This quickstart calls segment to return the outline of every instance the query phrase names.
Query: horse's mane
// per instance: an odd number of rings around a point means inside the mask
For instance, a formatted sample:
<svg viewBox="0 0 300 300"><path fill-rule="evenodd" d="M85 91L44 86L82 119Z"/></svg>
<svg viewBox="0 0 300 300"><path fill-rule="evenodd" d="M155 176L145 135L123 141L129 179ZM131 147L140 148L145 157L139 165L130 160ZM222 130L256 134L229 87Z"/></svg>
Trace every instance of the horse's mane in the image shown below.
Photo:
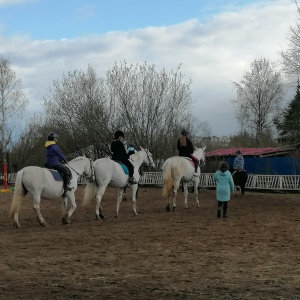
<svg viewBox="0 0 300 300"><path fill-rule="evenodd" d="M83 159L83 158L87 158L84 156L80 156L78 157L77 157L71 160L71 162L75 162Z"/></svg>

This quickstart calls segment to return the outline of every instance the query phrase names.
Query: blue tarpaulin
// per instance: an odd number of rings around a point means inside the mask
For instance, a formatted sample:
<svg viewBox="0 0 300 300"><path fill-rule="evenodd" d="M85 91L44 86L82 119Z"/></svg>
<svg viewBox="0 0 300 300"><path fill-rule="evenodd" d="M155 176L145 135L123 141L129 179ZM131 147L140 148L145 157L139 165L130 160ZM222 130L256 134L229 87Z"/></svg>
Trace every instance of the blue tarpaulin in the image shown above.
<svg viewBox="0 0 300 300"><path fill-rule="evenodd" d="M248 174L274 175L300 175L300 158L296 157L244 157L245 164L244 167ZM226 160L230 167L232 166L235 157L230 157Z"/></svg>

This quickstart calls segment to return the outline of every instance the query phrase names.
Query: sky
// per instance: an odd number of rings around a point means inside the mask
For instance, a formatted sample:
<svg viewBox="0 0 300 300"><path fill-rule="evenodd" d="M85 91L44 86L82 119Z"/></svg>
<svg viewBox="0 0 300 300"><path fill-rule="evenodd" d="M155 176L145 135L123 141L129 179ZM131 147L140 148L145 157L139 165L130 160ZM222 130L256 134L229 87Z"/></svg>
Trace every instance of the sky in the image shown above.
<svg viewBox="0 0 300 300"><path fill-rule="evenodd" d="M236 120L232 101L237 97L232 82L240 82L244 73L250 70L250 64L255 58L264 57L274 62L280 67L281 59L280 52L287 47L287 37L290 26L294 26L298 18L295 0L143 0L0 0L0 55L10 60L14 71L22 81L22 88L29 101L28 112L43 111L43 97L47 95L53 81L62 79L63 74L76 70L86 70L90 63L101 77L115 64L125 61L129 64L145 63L156 66L158 71L164 68L168 70L176 69L180 65L186 81L192 80L191 88L193 103L193 112L199 121L208 123L212 134L217 136L232 135L238 132L240 128ZM283 105L292 99L296 91L296 84L285 82L286 95L283 100Z"/></svg>

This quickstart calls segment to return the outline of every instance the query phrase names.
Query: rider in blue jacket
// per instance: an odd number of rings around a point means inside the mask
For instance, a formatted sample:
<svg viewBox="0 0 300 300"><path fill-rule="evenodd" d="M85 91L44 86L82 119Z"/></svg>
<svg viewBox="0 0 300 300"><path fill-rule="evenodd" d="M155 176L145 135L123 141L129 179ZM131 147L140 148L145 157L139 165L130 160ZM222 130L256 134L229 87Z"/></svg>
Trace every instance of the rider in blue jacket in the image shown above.
<svg viewBox="0 0 300 300"><path fill-rule="evenodd" d="M59 147L56 143L57 143L58 136L55 132L50 132L48 136L47 140L45 144L46 152L46 161L45 166L48 168L52 168L56 170L62 175L64 184L64 190L65 192L71 190L71 188L68 188L68 185L71 174L70 170L63 164L67 163L67 159L61 151Z"/></svg>

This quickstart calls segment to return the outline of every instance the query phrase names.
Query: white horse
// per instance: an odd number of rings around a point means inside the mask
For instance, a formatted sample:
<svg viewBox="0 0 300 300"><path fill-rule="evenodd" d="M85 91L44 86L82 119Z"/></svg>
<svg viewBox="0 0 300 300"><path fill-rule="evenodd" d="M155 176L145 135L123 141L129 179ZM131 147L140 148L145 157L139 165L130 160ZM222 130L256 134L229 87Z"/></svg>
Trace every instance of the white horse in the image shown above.
<svg viewBox="0 0 300 300"><path fill-rule="evenodd" d="M166 211L170 211L170 200L172 197L173 207L173 212L176 208L176 201L177 191L180 185L181 179L183 183L184 193L184 205L187 210L188 206L187 200L188 194L188 182L192 180L194 181L194 189L195 199L198 207L199 207L198 194L198 187L200 179L200 174L201 172L200 167L200 163L195 177L195 169L191 159L183 157L175 156L166 160L163 165L163 175L164 185L163 196L168 198L168 203L166 207ZM201 162L205 163L205 152L206 146L203 148L196 148L193 154Z"/></svg>
<svg viewBox="0 0 300 300"><path fill-rule="evenodd" d="M115 217L118 217L120 203L123 197L124 189L128 185L128 178L120 164L114 161L110 158L101 158L93 162L95 174L95 182L92 183L88 183L84 191L84 195L83 206L88 205L93 197L96 196L96 209L95 211L96 219L104 219L103 211L101 205L101 200L105 191L107 186L118 188L117 205ZM130 159L134 167L134 177L138 183L139 182L140 176L138 171L142 163L144 163L151 167L155 167L153 160L152 154L148 150L141 148L141 150L131 155ZM134 184L130 186L132 190L132 194L133 208L134 215L137 215L136 202L136 195L138 187L138 184Z"/></svg>
<svg viewBox="0 0 300 300"><path fill-rule="evenodd" d="M22 203L27 193L31 194L34 203L33 207L41 226L46 226L47 224L40 211L40 204L41 198L48 199L56 198L63 195L64 190L62 181L56 181L51 173L48 169L35 166L28 166L17 172L13 197L10 210L10 217L13 218L13 224L15 228L19 228L20 226L18 219L18 214ZM93 175L92 162L84 156L80 156L70 161L67 165L72 173L72 178L69 186L72 190L65 193L63 197L62 208L62 223L66 224L70 223L69 219L77 207L75 200L75 192L77 188L77 182L79 177L83 174L91 179ZM68 211L68 199L72 205Z"/></svg>

